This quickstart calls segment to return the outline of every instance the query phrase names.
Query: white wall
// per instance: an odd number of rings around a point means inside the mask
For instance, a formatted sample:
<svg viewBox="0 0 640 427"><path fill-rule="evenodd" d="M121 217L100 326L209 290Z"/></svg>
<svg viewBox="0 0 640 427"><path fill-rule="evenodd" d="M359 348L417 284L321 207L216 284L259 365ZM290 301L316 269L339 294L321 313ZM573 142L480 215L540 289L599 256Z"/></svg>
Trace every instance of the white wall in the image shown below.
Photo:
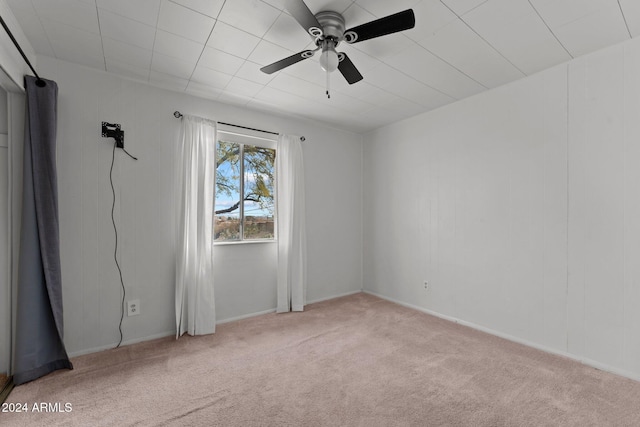
<svg viewBox="0 0 640 427"><path fill-rule="evenodd" d="M640 187L640 40L632 40L486 93L376 131L364 138L364 290L521 341L640 379ZM423 281L429 280L430 290L424 290Z"/></svg>
<svg viewBox="0 0 640 427"><path fill-rule="evenodd" d="M303 146L306 171L309 273L307 300L311 301L361 290L362 231L360 227L362 155L362 136L327 128L306 120L265 114L159 89L46 57L38 57L38 72L59 84L58 151L58 180L60 203L61 254L65 321L65 339L68 351L77 354L111 346L117 342L121 292L118 275L113 259L114 235L110 217L112 195L108 177L113 140L100 137L101 121L120 123L125 133L125 148L140 159L136 162L117 150L114 177L117 196L116 217L119 233L119 257L127 290L127 299L140 298L142 315L124 319L124 340L129 342L174 333L174 200L173 189L174 155L180 122L172 116L175 110L227 122L306 136ZM215 286L217 318L223 320L275 309L275 279L276 246L272 243L217 246Z"/></svg>

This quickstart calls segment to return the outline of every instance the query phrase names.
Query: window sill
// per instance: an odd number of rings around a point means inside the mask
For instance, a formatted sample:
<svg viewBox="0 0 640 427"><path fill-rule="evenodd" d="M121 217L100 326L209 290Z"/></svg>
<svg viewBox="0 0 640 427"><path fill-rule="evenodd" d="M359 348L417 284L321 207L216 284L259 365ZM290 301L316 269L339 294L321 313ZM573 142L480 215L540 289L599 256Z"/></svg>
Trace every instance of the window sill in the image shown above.
<svg viewBox="0 0 640 427"><path fill-rule="evenodd" d="M277 243L277 240L273 239L272 240L268 240L264 239L266 240L250 240L236 241L232 241L214 242L214 246L233 246L237 245L256 244L262 244Z"/></svg>

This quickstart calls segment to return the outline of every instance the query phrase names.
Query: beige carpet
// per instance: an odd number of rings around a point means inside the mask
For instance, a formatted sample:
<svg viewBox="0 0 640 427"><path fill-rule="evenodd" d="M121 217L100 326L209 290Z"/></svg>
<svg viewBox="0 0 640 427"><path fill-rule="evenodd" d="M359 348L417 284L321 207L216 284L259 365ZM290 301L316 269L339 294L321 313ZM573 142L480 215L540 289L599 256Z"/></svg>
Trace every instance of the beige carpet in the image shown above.
<svg viewBox="0 0 640 427"><path fill-rule="evenodd" d="M60 372L14 389L7 402L28 404L29 413L0 413L0 426L11 426L343 426L640 426L640 383L478 332L365 294L359 294L307 306L305 313L271 314L219 326L215 336L162 339L73 359L76 370ZM33 404L50 403L61 412L69 402L72 412L32 413Z"/></svg>

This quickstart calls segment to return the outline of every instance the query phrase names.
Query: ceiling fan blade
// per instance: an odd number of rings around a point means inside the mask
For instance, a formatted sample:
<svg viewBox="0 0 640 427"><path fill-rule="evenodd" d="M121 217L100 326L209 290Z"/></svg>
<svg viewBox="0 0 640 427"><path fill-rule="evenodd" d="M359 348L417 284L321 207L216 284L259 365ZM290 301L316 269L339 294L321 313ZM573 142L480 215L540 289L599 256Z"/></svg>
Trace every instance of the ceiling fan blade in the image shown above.
<svg viewBox="0 0 640 427"><path fill-rule="evenodd" d="M415 27L415 16L412 8L404 11L375 20L358 26L348 30L344 34L345 41L351 44L378 37L409 29Z"/></svg>
<svg viewBox="0 0 640 427"><path fill-rule="evenodd" d="M267 74L271 74L292 65L305 59L311 58L317 50L306 50L301 52L300 52L266 66L262 67L260 70Z"/></svg>
<svg viewBox="0 0 640 427"><path fill-rule="evenodd" d="M315 37L322 35L322 27L314 15L310 10L303 0L286 0L285 8L303 28L310 34Z"/></svg>
<svg viewBox="0 0 640 427"><path fill-rule="evenodd" d="M357 69L353 63L345 53L340 53L341 57L343 54L343 59L339 62L338 67L339 70L349 84L353 84L363 79L363 77Z"/></svg>

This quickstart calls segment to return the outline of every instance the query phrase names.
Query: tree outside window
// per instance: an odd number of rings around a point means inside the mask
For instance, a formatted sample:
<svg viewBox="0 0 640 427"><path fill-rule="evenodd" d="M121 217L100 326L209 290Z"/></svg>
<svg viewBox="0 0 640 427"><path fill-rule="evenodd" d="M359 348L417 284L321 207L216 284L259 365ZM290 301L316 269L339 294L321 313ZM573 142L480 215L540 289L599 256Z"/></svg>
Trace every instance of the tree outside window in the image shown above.
<svg viewBox="0 0 640 427"><path fill-rule="evenodd" d="M229 241L256 240L274 239L274 219L275 213L274 182L275 149L223 140L219 140L216 145L216 188L214 226L214 240L218 242Z"/></svg>

